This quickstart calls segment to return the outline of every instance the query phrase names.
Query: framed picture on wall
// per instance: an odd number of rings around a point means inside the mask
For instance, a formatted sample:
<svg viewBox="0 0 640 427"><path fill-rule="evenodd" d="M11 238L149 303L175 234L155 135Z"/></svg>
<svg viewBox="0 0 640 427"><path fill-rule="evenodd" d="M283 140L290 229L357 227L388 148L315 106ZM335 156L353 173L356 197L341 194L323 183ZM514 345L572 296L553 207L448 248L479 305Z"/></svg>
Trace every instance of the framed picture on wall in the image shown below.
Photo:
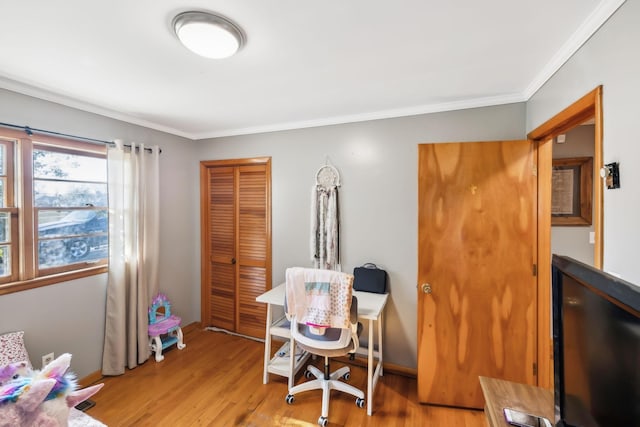
<svg viewBox="0 0 640 427"><path fill-rule="evenodd" d="M567 158L553 159L552 166L552 182L551 225L587 226L592 224L593 167L593 157L577 157L575 158Z"/></svg>

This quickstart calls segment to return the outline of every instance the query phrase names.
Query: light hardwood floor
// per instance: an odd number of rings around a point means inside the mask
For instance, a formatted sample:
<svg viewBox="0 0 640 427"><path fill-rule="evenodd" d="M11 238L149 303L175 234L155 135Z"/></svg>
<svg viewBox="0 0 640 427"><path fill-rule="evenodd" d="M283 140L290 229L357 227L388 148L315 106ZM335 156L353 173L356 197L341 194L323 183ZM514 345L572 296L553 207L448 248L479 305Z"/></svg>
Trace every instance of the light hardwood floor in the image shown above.
<svg viewBox="0 0 640 427"><path fill-rule="evenodd" d="M262 384L262 377L264 344L259 342L222 333L193 328L185 334L186 348L179 351L174 346L165 353L165 360L157 364L152 357L143 365L120 376L104 378L105 387L91 399L97 404L86 413L111 426L297 426L315 426L321 410L321 391L311 391L296 396L296 401L291 405L286 404L287 386L285 378L271 374L269 384ZM417 403L416 379L385 373L378 384L375 397L373 417L366 416L366 408L358 408L353 397L337 392L332 392L329 413L329 426L385 426L485 427L484 412L422 405ZM349 382L359 388L366 390L366 369L353 365ZM340 366L341 362L332 362L332 370ZM297 383L306 381L303 375L298 375Z"/></svg>

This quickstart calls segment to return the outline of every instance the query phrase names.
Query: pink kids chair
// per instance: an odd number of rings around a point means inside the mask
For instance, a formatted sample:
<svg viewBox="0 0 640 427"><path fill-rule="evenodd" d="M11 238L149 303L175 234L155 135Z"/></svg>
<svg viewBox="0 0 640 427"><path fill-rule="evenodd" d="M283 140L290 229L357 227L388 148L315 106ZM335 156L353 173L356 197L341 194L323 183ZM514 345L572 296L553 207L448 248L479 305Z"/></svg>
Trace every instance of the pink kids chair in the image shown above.
<svg viewBox="0 0 640 427"><path fill-rule="evenodd" d="M164 358L162 351L172 345L177 343L177 347L180 351L187 346L183 342L183 334L180 326L181 318L171 314L171 305L166 295L160 292L153 300L149 312L149 323L148 330L150 351L155 352L155 358L156 362L161 362Z"/></svg>

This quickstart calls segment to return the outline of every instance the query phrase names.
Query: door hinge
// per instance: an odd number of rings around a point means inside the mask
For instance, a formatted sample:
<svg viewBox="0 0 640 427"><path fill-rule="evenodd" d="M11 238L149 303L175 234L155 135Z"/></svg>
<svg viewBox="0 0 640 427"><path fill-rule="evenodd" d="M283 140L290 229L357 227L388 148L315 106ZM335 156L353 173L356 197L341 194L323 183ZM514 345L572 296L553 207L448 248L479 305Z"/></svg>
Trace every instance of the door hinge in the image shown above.
<svg viewBox="0 0 640 427"><path fill-rule="evenodd" d="M533 176L537 176L537 170L538 172L537 165L538 164L533 164L532 167L532 174Z"/></svg>
<svg viewBox="0 0 640 427"><path fill-rule="evenodd" d="M537 376L538 372L537 371L537 363L534 362L532 368L533 366L533 375L536 376Z"/></svg>
<svg viewBox="0 0 640 427"><path fill-rule="evenodd" d="M533 276L537 276L537 264L533 264L532 273L533 271Z"/></svg>

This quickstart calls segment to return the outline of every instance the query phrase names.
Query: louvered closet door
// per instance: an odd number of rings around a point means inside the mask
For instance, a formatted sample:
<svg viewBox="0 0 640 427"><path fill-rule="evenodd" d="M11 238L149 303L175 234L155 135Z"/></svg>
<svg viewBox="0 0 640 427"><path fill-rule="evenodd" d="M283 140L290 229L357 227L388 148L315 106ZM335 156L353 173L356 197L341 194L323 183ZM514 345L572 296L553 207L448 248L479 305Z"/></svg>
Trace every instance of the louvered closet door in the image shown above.
<svg viewBox="0 0 640 427"><path fill-rule="evenodd" d="M209 169L209 245L209 296L210 316L208 320L208 325L231 330L235 330L236 307L236 236L235 167L215 167Z"/></svg>
<svg viewBox="0 0 640 427"><path fill-rule="evenodd" d="M258 337L264 336L266 311L264 304L256 302L256 297L266 291L267 263L267 240L269 227L267 212L267 176L265 164L256 166L239 166L239 187L238 201L239 205L238 254L238 283L237 330L243 334Z"/></svg>
<svg viewBox="0 0 640 427"><path fill-rule="evenodd" d="M216 326L243 334L258 337L264 337L266 310L265 305L256 303L255 298L271 287L270 159L245 159L201 162L202 264L202 317L204 326Z"/></svg>

